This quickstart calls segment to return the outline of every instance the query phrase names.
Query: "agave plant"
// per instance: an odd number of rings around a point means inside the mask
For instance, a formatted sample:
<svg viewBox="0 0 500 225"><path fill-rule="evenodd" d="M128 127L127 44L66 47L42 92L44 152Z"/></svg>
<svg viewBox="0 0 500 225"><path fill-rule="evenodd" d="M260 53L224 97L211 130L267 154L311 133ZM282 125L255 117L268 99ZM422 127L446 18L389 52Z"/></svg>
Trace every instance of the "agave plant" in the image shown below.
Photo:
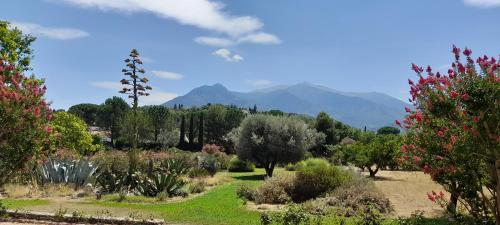
<svg viewBox="0 0 500 225"><path fill-rule="evenodd" d="M178 195L179 191L186 183L180 178L178 174L170 173L164 173L158 172L146 177L142 181L137 187L137 191L142 195L147 196L154 197L163 192L168 194L169 196Z"/></svg>
<svg viewBox="0 0 500 225"><path fill-rule="evenodd" d="M57 159L49 158L48 161L38 167L37 172L37 180L39 184L46 184L50 183L57 184L70 184L74 185L75 189L82 187L90 182L91 177L96 173L97 167L90 162L86 160L82 159L78 160L62 159Z"/></svg>

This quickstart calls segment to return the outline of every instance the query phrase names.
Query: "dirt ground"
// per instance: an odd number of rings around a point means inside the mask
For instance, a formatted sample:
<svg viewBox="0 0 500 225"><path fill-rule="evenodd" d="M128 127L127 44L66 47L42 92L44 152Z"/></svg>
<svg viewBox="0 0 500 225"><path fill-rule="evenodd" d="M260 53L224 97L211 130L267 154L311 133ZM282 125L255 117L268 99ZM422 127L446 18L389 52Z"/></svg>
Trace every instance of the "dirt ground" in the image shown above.
<svg viewBox="0 0 500 225"><path fill-rule="evenodd" d="M443 190L441 186L435 183L431 180L429 175L419 172L393 171L381 171L376 174L375 183L376 187L388 197L394 206L396 216L409 216L413 212L417 210L424 211L425 216L433 217L441 215L443 213L443 209L439 206L427 199L427 193L433 191L440 192L438 191L443 191L447 197L449 197L448 193Z"/></svg>

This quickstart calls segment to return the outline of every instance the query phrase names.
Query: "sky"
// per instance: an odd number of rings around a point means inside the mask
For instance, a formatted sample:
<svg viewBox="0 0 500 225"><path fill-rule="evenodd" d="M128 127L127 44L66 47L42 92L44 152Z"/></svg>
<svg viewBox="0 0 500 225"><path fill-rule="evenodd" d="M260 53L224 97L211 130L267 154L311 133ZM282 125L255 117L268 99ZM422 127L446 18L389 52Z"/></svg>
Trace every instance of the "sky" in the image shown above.
<svg viewBox="0 0 500 225"><path fill-rule="evenodd" d="M416 78L410 69L411 62L445 71L453 59L450 52L452 44L471 48L475 56L485 54L497 57L500 52L500 0L313 0L307 1L287 0L29 0L1 0L0 20L7 20L14 26L37 37L34 45L33 73L47 82L47 97L55 109L65 109L77 103L102 103L108 97L117 96L125 59L133 47L140 52L153 91L150 96L140 100L142 105L160 104L202 85L220 83L233 91L249 91L270 86L293 84L306 81L342 91L363 92L381 92L403 100L408 98L408 78Z"/></svg>

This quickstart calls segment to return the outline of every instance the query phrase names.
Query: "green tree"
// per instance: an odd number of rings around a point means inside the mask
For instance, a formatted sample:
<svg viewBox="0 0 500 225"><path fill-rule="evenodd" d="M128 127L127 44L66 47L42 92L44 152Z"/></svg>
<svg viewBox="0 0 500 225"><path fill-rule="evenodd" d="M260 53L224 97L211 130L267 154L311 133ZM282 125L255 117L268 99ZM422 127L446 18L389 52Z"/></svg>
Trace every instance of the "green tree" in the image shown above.
<svg viewBox="0 0 500 225"><path fill-rule="evenodd" d="M198 144L201 146L205 145L204 144L204 119L203 112L200 112L199 116L199 120L198 139Z"/></svg>
<svg viewBox="0 0 500 225"><path fill-rule="evenodd" d="M392 134L396 135L400 134L400 129L395 127L390 126L387 126L383 127L377 130L377 134L385 135L386 134Z"/></svg>
<svg viewBox="0 0 500 225"><path fill-rule="evenodd" d="M120 129L123 118L130 107L122 98L114 96L114 97L106 99L104 103L101 105L98 113L97 124L110 132L110 138L112 146L115 147L115 142L120 135Z"/></svg>
<svg viewBox="0 0 500 225"><path fill-rule="evenodd" d="M192 113L190 115L189 133L188 137L189 143L191 145L195 144L194 143L195 132L194 129L194 117Z"/></svg>
<svg viewBox="0 0 500 225"><path fill-rule="evenodd" d="M153 137L153 127L150 120L147 115L142 108L138 108L137 111L129 110L126 112L121 123L120 129L122 139L128 142L127 143L135 149L136 148L150 141ZM138 124L133 124L135 120Z"/></svg>
<svg viewBox="0 0 500 225"><path fill-rule="evenodd" d="M89 133L87 125L83 120L75 115L65 112L58 112L54 114L54 118L50 125L53 130L51 137L51 141L53 145L56 149L66 149L75 151L82 155L86 155L90 154L99 150L101 146L95 145L93 143L93 136Z"/></svg>
<svg viewBox="0 0 500 225"><path fill-rule="evenodd" d="M335 136L334 129L335 122L334 121L326 112L321 112L316 116L315 129L319 132L325 134L325 144L329 145L333 145L338 143L338 141Z"/></svg>
<svg viewBox="0 0 500 225"><path fill-rule="evenodd" d="M24 35L18 28L11 29L9 22L5 21L0 21L0 58L11 65L16 67L19 71L25 71L30 69L30 62L32 58L32 53L33 51L30 46L34 42L36 38L29 35Z"/></svg>
<svg viewBox="0 0 500 225"><path fill-rule="evenodd" d="M234 132L233 140L236 145L236 151L239 158L243 160L248 160L263 166L265 168L267 176L272 177L275 166L279 163L290 163L298 161L302 159L306 150L320 141L320 137L325 138L315 131L308 128L304 122L294 117L279 117L267 115L260 115L256 114L248 117L244 119L238 132Z"/></svg>
<svg viewBox="0 0 500 225"><path fill-rule="evenodd" d="M184 113L181 117L180 131L179 136L179 147L183 148L184 147L185 147L185 117Z"/></svg>
<svg viewBox="0 0 500 225"><path fill-rule="evenodd" d="M167 107L156 105L158 106L149 106L143 107L143 109L148 117L153 131L153 139L155 143L158 143L159 139L159 135L166 130L170 128L169 126L171 122L171 116Z"/></svg>
<svg viewBox="0 0 500 225"><path fill-rule="evenodd" d="M233 129L239 126L245 115L242 110L237 108L233 106L228 107L221 105L210 105L206 110L205 124L206 126L205 131L206 137L205 137L208 142L224 146L227 144L226 135Z"/></svg>
<svg viewBox="0 0 500 225"><path fill-rule="evenodd" d="M81 118L88 124L86 125L92 126L96 124L98 114L99 110L99 105L86 103L82 103L84 104L79 104L71 106L68 110L68 112Z"/></svg>

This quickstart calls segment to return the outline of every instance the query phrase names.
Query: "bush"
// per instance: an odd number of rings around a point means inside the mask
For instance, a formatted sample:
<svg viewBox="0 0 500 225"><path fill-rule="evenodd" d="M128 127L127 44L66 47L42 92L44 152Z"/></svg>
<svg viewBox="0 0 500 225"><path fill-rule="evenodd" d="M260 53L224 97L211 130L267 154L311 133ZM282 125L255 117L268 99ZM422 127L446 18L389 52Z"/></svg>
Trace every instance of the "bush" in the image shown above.
<svg viewBox="0 0 500 225"><path fill-rule="evenodd" d="M287 164L284 168L286 169L284 170L291 171L296 171L300 169L300 168L304 166L304 161L300 161L296 163L291 164L293 163L291 163Z"/></svg>
<svg viewBox="0 0 500 225"><path fill-rule="evenodd" d="M206 184L205 181L201 180L196 180L191 183L190 184L188 188L189 193L200 193L204 191L205 189Z"/></svg>
<svg viewBox="0 0 500 225"><path fill-rule="evenodd" d="M327 161L323 159L312 158L305 161L303 166L297 171L292 198L296 201L302 201L317 197L331 191L350 180L352 178L350 173L343 171L332 165Z"/></svg>
<svg viewBox="0 0 500 225"><path fill-rule="evenodd" d="M218 153L213 156L216 158L218 169L223 170L224 170L228 169L230 162L230 161L232 158L232 157L228 155L223 152Z"/></svg>
<svg viewBox="0 0 500 225"><path fill-rule="evenodd" d="M221 147L215 144L205 144L202 149L202 152L205 153L212 155L214 155L222 152L221 149Z"/></svg>
<svg viewBox="0 0 500 225"><path fill-rule="evenodd" d="M228 171L233 172L252 172L256 169L255 168L254 164L248 161L245 161L241 160L237 157L233 157L229 162Z"/></svg>
<svg viewBox="0 0 500 225"><path fill-rule="evenodd" d="M294 190L295 176L292 174L284 173L268 179L258 188L255 197L255 202L259 204L264 203L277 204L281 204L286 203L291 201L291 194Z"/></svg>
<svg viewBox="0 0 500 225"><path fill-rule="evenodd" d="M203 168L195 167L194 168L190 168L192 169L188 172L188 177L193 178L205 177L210 176L210 172Z"/></svg>
<svg viewBox="0 0 500 225"><path fill-rule="evenodd" d="M384 214L391 213L394 209L388 198L376 190L372 182L363 178L345 185L338 188L326 197L306 202L305 207L310 211L319 211L323 213L333 213L339 216L345 217L362 216L369 212L373 212L375 211Z"/></svg>
<svg viewBox="0 0 500 225"><path fill-rule="evenodd" d="M108 152L100 152L92 157L93 162L97 165L98 169L96 174L96 183L101 187L103 192L108 193L113 193L119 191L122 187L124 180L128 174L129 170L129 159L126 153L119 151L112 151Z"/></svg>
<svg viewBox="0 0 500 225"><path fill-rule="evenodd" d="M250 201L254 201L257 194L256 189L246 184L241 184L243 185L238 186L236 190L236 193L239 198Z"/></svg>
<svg viewBox="0 0 500 225"><path fill-rule="evenodd" d="M198 157L198 167L207 170L211 176L214 176L218 169L217 162L216 158L212 155L204 155Z"/></svg>

